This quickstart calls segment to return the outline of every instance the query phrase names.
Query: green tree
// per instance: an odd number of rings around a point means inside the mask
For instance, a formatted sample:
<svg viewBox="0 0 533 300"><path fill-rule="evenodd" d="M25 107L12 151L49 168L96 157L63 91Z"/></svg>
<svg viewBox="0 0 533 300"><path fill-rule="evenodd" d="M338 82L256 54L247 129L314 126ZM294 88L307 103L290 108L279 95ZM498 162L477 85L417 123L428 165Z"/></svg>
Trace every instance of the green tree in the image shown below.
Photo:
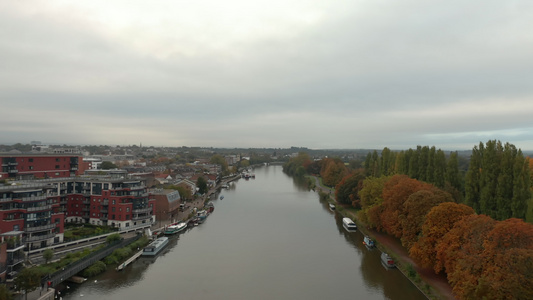
<svg viewBox="0 0 533 300"><path fill-rule="evenodd" d="M116 169L118 167L115 164L109 161L103 161L101 165L100 164L101 169L106 170L112 169Z"/></svg>
<svg viewBox="0 0 533 300"><path fill-rule="evenodd" d="M229 175L230 171L229 173L228 165L226 160L223 156L219 154L216 154L210 158L210 163L218 165L222 166L221 167L221 171L223 176L225 176Z"/></svg>
<svg viewBox="0 0 533 300"><path fill-rule="evenodd" d="M481 177L482 163L481 159L484 148L484 144L480 142L479 147L473 147L468 170L466 174L465 183L465 200L466 204L473 208L477 213L481 213L480 204L480 199Z"/></svg>
<svg viewBox="0 0 533 300"><path fill-rule="evenodd" d="M339 203L346 204L351 204L355 207L361 207L358 193L362 186L362 182L365 178L363 170L358 170L344 177L339 184L338 183L335 189L336 199Z"/></svg>
<svg viewBox="0 0 533 300"><path fill-rule="evenodd" d="M11 300L13 299L13 295L12 294L5 284L0 284L0 300Z"/></svg>
<svg viewBox="0 0 533 300"><path fill-rule="evenodd" d="M48 248L49 249L44 250L43 255L44 260L45 258L45 263L48 264L48 262L52 259L54 255L54 251L52 249Z"/></svg>
<svg viewBox="0 0 533 300"><path fill-rule="evenodd" d="M40 272L35 268L26 268L19 272L14 281L17 291L25 291L25 299L27 300L27 294L35 290L40 286L41 276Z"/></svg>
<svg viewBox="0 0 533 300"><path fill-rule="evenodd" d="M116 233L112 234L108 236L107 235L106 242L109 244L113 243L113 242L121 240L121 238L120 234Z"/></svg>
<svg viewBox="0 0 533 300"><path fill-rule="evenodd" d="M203 194L207 193L208 190L207 181L203 176L199 176L197 180L196 185L198 188L198 192L203 195Z"/></svg>

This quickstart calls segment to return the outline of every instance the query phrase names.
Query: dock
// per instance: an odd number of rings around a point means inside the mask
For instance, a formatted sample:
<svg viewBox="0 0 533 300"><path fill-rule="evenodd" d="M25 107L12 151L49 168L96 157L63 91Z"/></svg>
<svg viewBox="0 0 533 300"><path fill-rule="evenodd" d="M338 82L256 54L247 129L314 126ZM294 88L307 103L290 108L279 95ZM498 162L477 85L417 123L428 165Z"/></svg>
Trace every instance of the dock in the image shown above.
<svg viewBox="0 0 533 300"><path fill-rule="evenodd" d="M123 270L125 267L134 261L139 257L140 257L143 252L143 250L141 250L135 254L123 263L118 266L117 266L116 270L119 271Z"/></svg>

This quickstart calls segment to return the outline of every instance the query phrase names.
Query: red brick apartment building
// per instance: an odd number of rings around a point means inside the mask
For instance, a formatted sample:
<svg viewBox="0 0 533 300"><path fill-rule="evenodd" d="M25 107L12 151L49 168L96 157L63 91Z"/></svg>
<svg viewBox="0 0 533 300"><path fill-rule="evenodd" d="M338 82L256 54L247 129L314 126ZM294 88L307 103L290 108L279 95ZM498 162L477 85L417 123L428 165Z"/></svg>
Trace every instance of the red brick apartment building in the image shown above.
<svg viewBox="0 0 533 300"><path fill-rule="evenodd" d="M76 176L82 174L86 168L86 164L84 164L81 156L69 155L47 154L17 154L13 155L9 154L0 154L1 169L0 170L0 180L7 179L22 179L45 178L52 178Z"/></svg>
<svg viewBox="0 0 533 300"><path fill-rule="evenodd" d="M16 185L0 186L0 234L15 231L22 231L25 248L29 250L45 247L56 243L63 242L64 222L85 223L110 226L122 230L132 228L150 226L155 220L155 199L150 199L149 194L143 180L112 178L71 177L21 182Z"/></svg>

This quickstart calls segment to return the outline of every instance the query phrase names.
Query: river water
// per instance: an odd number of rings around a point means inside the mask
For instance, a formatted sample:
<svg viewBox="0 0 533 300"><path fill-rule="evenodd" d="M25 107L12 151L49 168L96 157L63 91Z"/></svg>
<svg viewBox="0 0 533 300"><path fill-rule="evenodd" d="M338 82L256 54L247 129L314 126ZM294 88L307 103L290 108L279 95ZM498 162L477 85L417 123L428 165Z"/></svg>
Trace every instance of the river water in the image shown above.
<svg viewBox="0 0 533 300"><path fill-rule="evenodd" d="M320 201L317 193L308 190L283 173L281 166L269 166L254 169L257 178L248 180L240 179L232 184L228 190L222 190L223 200L214 200L215 210L204 223L172 238L166 249L155 258L140 258L121 272L111 270L80 285L71 284L63 294L63 299L219 299L306 299L426 299L397 269L386 269L381 263L379 250L368 250L362 243L363 235L359 232L348 233L344 230L340 215L329 210L327 203Z"/></svg>

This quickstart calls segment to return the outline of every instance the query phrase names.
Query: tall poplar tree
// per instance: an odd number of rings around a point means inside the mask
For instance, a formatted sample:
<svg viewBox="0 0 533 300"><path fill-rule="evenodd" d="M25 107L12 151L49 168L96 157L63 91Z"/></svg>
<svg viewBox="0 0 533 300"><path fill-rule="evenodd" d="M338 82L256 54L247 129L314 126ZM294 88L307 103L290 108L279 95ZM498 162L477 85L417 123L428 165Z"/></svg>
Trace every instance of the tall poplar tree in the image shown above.
<svg viewBox="0 0 533 300"><path fill-rule="evenodd" d="M513 195L511 203L511 217L516 218L520 218L525 219L528 205L527 204L532 195L531 194L531 180L528 160L524 158L524 157L521 151L519 149L515 159L514 171L513 190Z"/></svg>
<svg viewBox="0 0 533 300"><path fill-rule="evenodd" d="M443 151L439 149L436 153L435 155L434 164L435 168L434 177L433 183L438 187L442 189L445 185L446 177L446 159L445 155Z"/></svg>
<svg viewBox="0 0 533 300"><path fill-rule="evenodd" d="M477 213L481 213L480 206L480 191L481 181L482 155L484 147L483 143L479 143L479 148L475 146L472 151L468 170L466 174L465 183L465 200L466 204L473 208Z"/></svg>
<svg viewBox="0 0 533 300"><path fill-rule="evenodd" d="M499 166L501 157L501 143L494 140L490 140L486 144L481 161L482 169L480 180L480 205L481 213L486 214L497 220L497 210L496 193L500 168Z"/></svg>

